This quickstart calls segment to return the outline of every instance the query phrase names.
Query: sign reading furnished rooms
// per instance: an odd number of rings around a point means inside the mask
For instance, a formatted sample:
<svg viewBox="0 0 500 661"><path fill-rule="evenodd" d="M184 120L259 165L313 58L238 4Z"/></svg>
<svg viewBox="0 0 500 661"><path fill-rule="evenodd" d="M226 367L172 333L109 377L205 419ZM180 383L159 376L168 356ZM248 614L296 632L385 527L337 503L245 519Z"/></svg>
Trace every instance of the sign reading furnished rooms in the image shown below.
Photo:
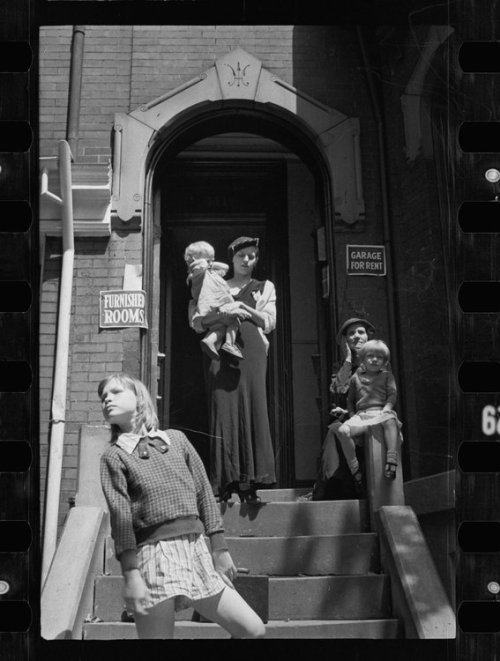
<svg viewBox="0 0 500 661"><path fill-rule="evenodd" d="M110 291L100 291L100 328L112 328L135 327L147 328L146 313L146 296L144 290L110 290Z"/></svg>
<svg viewBox="0 0 500 661"><path fill-rule="evenodd" d="M382 276L386 275L386 265L385 246L354 245L346 245L347 255L347 275L363 275Z"/></svg>

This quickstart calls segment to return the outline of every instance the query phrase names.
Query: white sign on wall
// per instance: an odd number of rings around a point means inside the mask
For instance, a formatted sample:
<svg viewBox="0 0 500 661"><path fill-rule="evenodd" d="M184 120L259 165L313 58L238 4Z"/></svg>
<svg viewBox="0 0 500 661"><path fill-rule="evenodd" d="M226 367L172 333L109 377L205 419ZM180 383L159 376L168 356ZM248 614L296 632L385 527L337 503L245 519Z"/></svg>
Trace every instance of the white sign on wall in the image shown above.
<svg viewBox="0 0 500 661"><path fill-rule="evenodd" d="M113 328L134 327L147 328L146 307L146 293L142 290L111 290L100 292L100 328Z"/></svg>
<svg viewBox="0 0 500 661"><path fill-rule="evenodd" d="M385 246L355 245L346 245L347 252L346 257L347 275L363 275L382 276L386 275L386 263Z"/></svg>

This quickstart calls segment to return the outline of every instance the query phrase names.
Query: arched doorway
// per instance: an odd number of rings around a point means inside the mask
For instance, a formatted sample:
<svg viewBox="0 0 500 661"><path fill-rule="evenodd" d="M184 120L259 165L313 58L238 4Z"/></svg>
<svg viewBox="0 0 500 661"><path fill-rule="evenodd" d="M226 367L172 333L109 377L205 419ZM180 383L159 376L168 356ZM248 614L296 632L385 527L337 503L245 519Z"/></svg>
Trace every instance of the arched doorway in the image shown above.
<svg viewBox="0 0 500 661"><path fill-rule="evenodd" d="M268 400L279 487L308 483L314 478L317 458L326 418L327 369L330 359L327 339L330 334L329 294L323 291L321 275L326 263L318 258L325 249L317 243L323 240L324 202L318 168L314 171L295 153L285 145L256 133L238 131L212 134L189 145L181 151L167 149L156 164L153 188L156 201L153 223L155 236L159 237L159 261L153 267L153 278L160 277L158 311L158 408L162 424L183 429L206 461L208 457L208 420L199 337L188 328L186 311L189 299L183 255L186 244L202 238L214 245L218 258L226 262L226 246L238 235L258 236L261 241L261 257L256 277L273 280L277 291L278 325L271 337L268 373ZM245 127L240 115L239 128Z"/></svg>
<svg viewBox="0 0 500 661"><path fill-rule="evenodd" d="M350 224L364 215L360 170L358 121L315 102L266 71L256 59L239 49L218 60L213 68L195 80L125 116L116 117L114 162L120 164L113 177L113 213L125 223L138 222L144 233L143 286L150 296L150 330L141 336L142 376L158 394L162 423L184 427L203 455L203 429L208 429L200 408L206 404L200 377L198 337L186 326L187 291L182 253L188 242L202 238L213 243L220 259L225 260L225 246L239 234L260 234L265 246L260 277L272 279L278 288L279 318L269 362L269 398L280 486L308 483L315 477L317 457L327 418L328 380L336 321L333 230L334 218ZM228 69L237 72L236 61L246 60L253 77L247 81L228 74ZM193 417L193 401L199 413Z"/></svg>

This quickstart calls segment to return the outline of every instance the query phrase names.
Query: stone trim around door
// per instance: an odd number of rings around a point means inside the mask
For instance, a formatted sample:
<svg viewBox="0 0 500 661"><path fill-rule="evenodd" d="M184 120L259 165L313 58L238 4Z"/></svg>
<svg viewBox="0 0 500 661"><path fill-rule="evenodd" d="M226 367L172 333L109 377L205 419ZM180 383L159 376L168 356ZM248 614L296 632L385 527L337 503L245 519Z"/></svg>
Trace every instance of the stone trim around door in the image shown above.
<svg viewBox="0 0 500 661"><path fill-rule="evenodd" d="M205 112L230 107L232 103L251 102L253 110L277 111L291 123L307 131L322 154L329 169L336 218L350 225L365 218L365 209L362 186L359 119L330 108L301 92L264 68L259 60L238 47L217 60L211 68L188 82L129 113L115 115L111 216L124 223L142 221L144 206L146 175L154 153L160 151L166 131L178 124L187 113Z"/></svg>

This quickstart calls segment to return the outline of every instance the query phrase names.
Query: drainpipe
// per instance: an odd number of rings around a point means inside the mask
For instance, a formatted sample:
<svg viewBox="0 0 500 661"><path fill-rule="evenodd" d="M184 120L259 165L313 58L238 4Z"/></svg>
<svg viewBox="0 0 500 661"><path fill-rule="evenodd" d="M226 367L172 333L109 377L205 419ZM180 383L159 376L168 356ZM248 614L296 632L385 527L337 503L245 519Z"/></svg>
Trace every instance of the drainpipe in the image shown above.
<svg viewBox="0 0 500 661"><path fill-rule="evenodd" d="M396 321L396 309L395 300L396 292L394 284L393 263L392 232L389 209L386 160L385 155L385 134L382 114L369 58L362 29L358 25L356 29L369 89L371 101L377 125L378 151L379 158L380 186L382 205L383 231L383 243L386 248L387 262L387 282L389 323L391 347L391 362L395 371L398 375L401 384L400 363L398 353L398 335Z"/></svg>
<svg viewBox="0 0 500 661"><path fill-rule="evenodd" d="M42 587L45 580L56 549L60 493L63 458L67 383L71 306L74 254L72 185L71 178L71 151L67 141L61 140L59 144L59 174L61 198L42 189L42 193L47 195L60 204L61 208L63 253L57 331L53 393L51 411L51 424L49 444L49 456L42 563Z"/></svg>
<svg viewBox="0 0 500 661"><path fill-rule="evenodd" d="M74 26L73 31L69 80L69 92L66 137L73 155L77 154L77 142L79 134L79 125L83 61L83 57L85 34L84 26Z"/></svg>

